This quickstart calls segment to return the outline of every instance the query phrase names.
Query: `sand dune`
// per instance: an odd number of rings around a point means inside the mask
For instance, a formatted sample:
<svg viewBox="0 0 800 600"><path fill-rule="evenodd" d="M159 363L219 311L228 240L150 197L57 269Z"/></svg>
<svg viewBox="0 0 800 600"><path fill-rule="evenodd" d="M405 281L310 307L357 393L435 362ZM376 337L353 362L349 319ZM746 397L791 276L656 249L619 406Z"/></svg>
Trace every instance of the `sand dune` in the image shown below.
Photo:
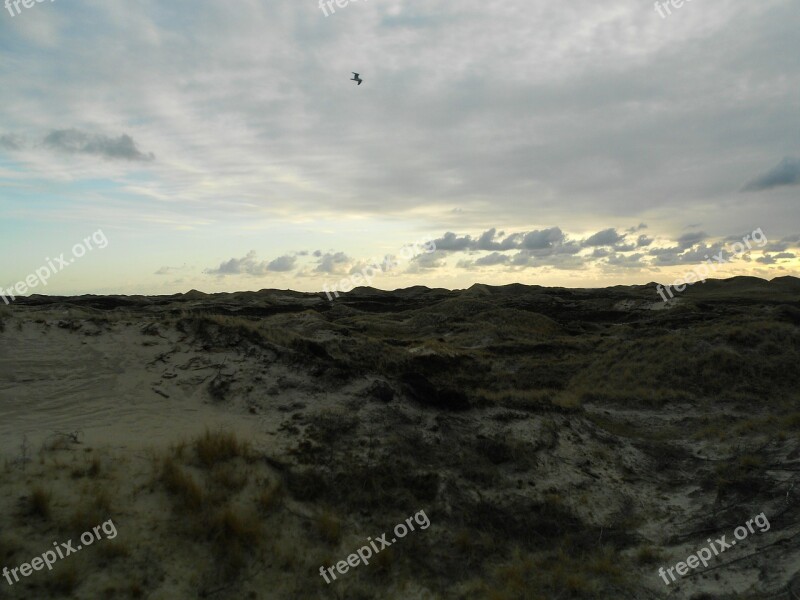
<svg viewBox="0 0 800 600"><path fill-rule="evenodd" d="M0 554L13 567L111 517L120 535L86 549L51 572L36 572L14 586L0 586L0 597L297 598L791 598L800 570L800 507L797 486L800 377L796 281L748 282L720 282L709 292L692 292L663 310L653 310L654 286L592 290L478 286L459 292L418 288L390 293L361 288L330 303L318 295L276 292L156 297L29 298L2 317L0 432L6 460L0 483L10 524L0 536ZM327 583L318 573L422 509L432 525L397 542L374 560ZM659 569L671 567L761 512L771 525L670 586L659 577Z"/></svg>

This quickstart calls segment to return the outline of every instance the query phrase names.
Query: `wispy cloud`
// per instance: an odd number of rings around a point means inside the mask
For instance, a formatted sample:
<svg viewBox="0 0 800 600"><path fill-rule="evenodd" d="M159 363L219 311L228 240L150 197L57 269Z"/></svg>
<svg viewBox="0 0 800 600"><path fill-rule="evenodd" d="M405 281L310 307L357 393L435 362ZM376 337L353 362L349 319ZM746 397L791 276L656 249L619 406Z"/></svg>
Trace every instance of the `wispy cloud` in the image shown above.
<svg viewBox="0 0 800 600"><path fill-rule="evenodd" d="M109 159L118 159L134 161L152 161L155 157L153 153L146 154L139 151L133 139L128 134L123 134L116 138L112 138L101 134L90 134L74 129L63 129L50 132L43 140L43 144L52 149L71 154L87 154L100 156Z"/></svg>
<svg viewBox="0 0 800 600"><path fill-rule="evenodd" d="M743 187L743 191L764 191L779 187L787 186L800 185L800 159L790 158L787 157L777 166L766 173L755 178Z"/></svg>
<svg viewBox="0 0 800 600"><path fill-rule="evenodd" d="M7 150L20 150L22 142L17 136L9 134L0 135L0 148L3 148Z"/></svg>

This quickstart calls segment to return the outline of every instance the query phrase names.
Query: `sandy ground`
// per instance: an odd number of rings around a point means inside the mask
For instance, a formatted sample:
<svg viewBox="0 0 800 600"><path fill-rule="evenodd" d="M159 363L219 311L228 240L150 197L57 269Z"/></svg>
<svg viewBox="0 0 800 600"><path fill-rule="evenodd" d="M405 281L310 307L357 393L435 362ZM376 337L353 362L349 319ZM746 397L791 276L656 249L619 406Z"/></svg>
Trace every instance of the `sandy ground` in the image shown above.
<svg viewBox="0 0 800 600"><path fill-rule="evenodd" d="M139 327L132 325L102 331L85 321L80 335L57 325L67 314L52 316L47 323L27 323L21 329L11 328L4 335L4 343L0 347L0 452L6 455L19 453L25 436L32 447L37 447L56 432L81 432L81 440L89 444L110 444L116 447L138 447L169 442L201 432L208 425L229 427L250 436L255 422L210 403L203 393L203 384L213 377L225 361L236 361L234 352L209 354L179 343L179 334L174 331L155 336L143 336Z"/></svg>

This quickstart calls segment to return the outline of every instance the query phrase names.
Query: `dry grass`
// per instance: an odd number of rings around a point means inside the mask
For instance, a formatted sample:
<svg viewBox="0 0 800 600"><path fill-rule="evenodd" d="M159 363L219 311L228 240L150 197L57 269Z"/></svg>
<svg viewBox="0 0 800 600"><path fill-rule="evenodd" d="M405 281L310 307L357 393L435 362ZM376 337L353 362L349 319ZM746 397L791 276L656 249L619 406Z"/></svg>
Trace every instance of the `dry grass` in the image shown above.
<svg viewBox="0 0 800 600"><path fill-rule="evenodd" d="M395 551L390 548L388 549L384 549L372 558L370 565L374 565L376 574L384 576L389 574L393 567L396 561Z"/></svg>
<svg viewBox="0 0 800 600"><path fill-rule="evenodd" d="M557 394L552 400L552 404L566 412L580 412L583 408L583 402L582 395L578 392L569 390L565 390Z"/></svg>
<svg viewBox="0 0 800 600"><path fill-rule="evenodd" d="M271 483L258 466L248 462L253 456L249 445L230 432L207 432L190 441L172 446L166 457L155 458L156 476L153 483L161 485L169 494L174 512L179 521L177 530L194 544L207 545L216 576L225 581L233 581L252 563L257 562L266 538L264 534L264 518L279 506L283 492L280 482ZM261 483L255 483L256 476Z"/></svg>
<svg viewBox="0 0 800 600"><path fill-rule="evenodd" d="M185 331L190 330L202 340L208 342L225 342L234 343L241 340L247 340L256 344L266 342L286 348L296 347L297 342L303 340L302 336L288 328L277 323L272 319L248 318L215 314L206 312L192 312L182 311L178 323L179 328Z"/></svg>
<svg viewBox="0 0 800 600"><path fill-rule="evenodd" d="M46 520L50 519L52 511L52 493L39 486L35 486L27 498L25 511L28 516L38 517Z"/></svg>
<svg viewBox="0 0 800 600"><path fill-rule="evenodd" d="M479 389L476 393L486 404L500 406L511 409L532 412L549 412L554 411L566 413L581 412L583 407L582 392L551 389L509 389L497 390Z"/></svg>
<svg viewBox="0 0 800 600"><path fill-rule="evenodd" d="M239 468L234 464L229 462L215 464L212 468L208 476L209 486L213 489L221 490L228 494L239 492L246 486L250 477L250 473L245 469Z"/></svg>
<svg viewBox="0 0 800 600"><path fill-rule="evenodd" d="M276 509L280 504L284 495L284 489L281 483L279 482L272 484L268 484L259 491L256 496L256 504L258 509L262 514L267 515Z"/></svg>
<svg viewBox="0 0 800 600"><path fill-rule="evenodd" d="M253 456L249 444L238 439L235 433L219 431L213 432L207 430L204 434L194 441L194 449L200 465L206 468L210 468L219 463L238 458L249 459Z"/></svg>
<svg viewBox="0 0 800 600"><path fill-rule="evenodd" d="M544 555L528 554L515 549L507 562L496 569L491 582L475 582L472 593L479 593L484 597L500 600L509 600L521 598L533 600L549 600L555 597L590 599L620 597L615 591L627 586L623 561L615 551L609 548L600 548L585 554L574 555L562 547L556 553Z"/></svg>
<svg viewBox="0 0 800 600"><path fill-rule="evenodd" d="M96 479L101 475L102 463L98 457L94 457L83 467L74 467L71 471L71 477L74 479L79 479L85 477Z"/></svg>
<svg viewBox="0 0 800 600"><path fill-rule="evenodd" d="M23 549L21 541L16 535L12 535L6 532L0 532L0 564L9 564L13 563L13 557Z"/></svg>
<svg viewBox="0 0 800 600"><path fill-rule="evenodd" d="M58 561L49 575L45 584L48 589L55 594L70 596L76 591L82 579L79 560L65 561Z"/></svg>
<svg viewBox="0 0 800 600"><path fill-rule="evenodd" d="M351 434L358 426L358 419L352 414L341 410L332 410L328 409L315 414L309 417L310 428L307 435L319 443L327 446L332 444L343 436Z"/></svg>
<svg viewBox="0 0 800 600"><path fill-rule="evenodd" d="M125 543L114 540L109 540L105 539L102 544L98 544L99 551L105 559L110 562L122 558L130 557L131 553L130 548Z"/></svg>
<svg viewBox="0 0 800 600"><path fill-rule="evenodd" d="M328 543L334 545L339 543L341 539L341 519L332 512L328 510L324 510L317 515L314 522L317 531L322 539Z"/></svg>
<svg viewBox="0 0 800 600"><path fill-rule="evenodd" d="M636 556L637 563L648 566L656 564L662 561L665 553L649 545L647 545L638 549Z"/></svg>
<svg viewBox="0 0 800 600"><path fill-rule="evenodd" d="M176 510L180 511L195 512L201 509L204 504L205 492L190 473L188 473L172 459L166 459L161 470L160 480L170 494L174 496Z"/></svg>
<svg viewBox="0 0 800 600"><path fill-rule="evenodd" d="M12 316L12 312L8 305L0 304L0 332L5 332L6 323Z"/></svg>
<svg viewBox="0 0 800 600"><path fill-rule="evenodd" d="M213 545L213 555L221 561L220 566L224 577L231 579L235 578L247 564L249 560L257 558L256 553L263 543L262 523L259 516L254 512L246 511L229 505L221 507L210 516L208 521L207 538Z"/></svg>
<svg viewBox="0 0 800 600"><path fill-rule="evenodd" d="M78 534L88 531L104 522L110 518L116 504L108 489L99 485L95 485L82 494L80 499L79 506L74 512L67 523L68 528L76 534Z"/></svg>

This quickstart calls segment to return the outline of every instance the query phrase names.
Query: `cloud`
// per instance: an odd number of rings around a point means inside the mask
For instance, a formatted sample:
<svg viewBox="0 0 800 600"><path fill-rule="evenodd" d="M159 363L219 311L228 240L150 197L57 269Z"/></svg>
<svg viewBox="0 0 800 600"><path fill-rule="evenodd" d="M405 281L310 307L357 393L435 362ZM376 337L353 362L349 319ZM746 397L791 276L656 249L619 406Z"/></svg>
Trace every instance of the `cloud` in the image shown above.
<svg viewBox="0 0 800 600"><path fill-rule="evenodd" d="M491 228L483 233L473 245L474 249L487 251L506 250L518 248L523 234L513 234L500 241L494 241L498 237L502 238L505 235L504 232L497 233L496 228Z"/></svg>
<svg viewBox="0 0 800 600"><path fill-rule="evenodd" d="M492 266L500 264L508 264L511 260L509 256L496 252L494 252L486 256L480 258L473 262L475 266Z"/></svg>
<svg viewBox="0 0 800 600"><path fill-rule="evenodd" d="M599 232L591 236L582 242L582 245L590 247L597 246L612 246L623 240L625 238L625 234L619 234L613 227Z"/></svg>
<svg viewBox="0 0 800 600"><path fill-rule="evenodd" d="M777 254L772 255L766 254L764 256L756 258L756 262L767 265L776 264L779 260L788 259L793 259L797 257L794 253L782 252Z"/></svg>
<svg viewBox="0 0 800 600"><path fill-rule="evenodd" d="M519 245L520 249L537 250L550 249L557 245L561 245L565 241L566 237L560 228L555 227L543 230L535 230L524 234Z"/></svg>
<svg viewBox="0 0 800 600"><path fill-rule="evenodd" d="M296 258L288 255L280 257L271 261L258 261L256 258L256 253L253 249L244 258L233 258L220 264L220 266L214 269L208 269L203 272L210 274L221 276L244 274L255 276L262 276L270 272L285 272L294 269Z"/></svg>
<svg viewBox="0 0 800 600"><path fill-rule="evenodd" d="M639 253L627 256L618 255L616 254L608 257L606 264L611 267L627 269L640 269L646 265L641 261L645 254Z"/></svg>
<svg viewBox="0 0 800 600"><path fill-rule="evenodd" d="M785 186L800 185L800 159L791 158L787 157L776 167L770 171L755 178L743 187L741 191L762 191Z"/></svg>
<svg viewBox="0 0 800 600"><path fill-rule="evenodd" d="M454 232L446 232L443 237L434 240L435 246L438 250L447 251L461 251L471 249L475 249L475 242L469 235L459 238Z"/></svg>
<svg viewBox="0 0 800 600"><path fill-rule="evenodd" d="M431 252L425 252L412 258L408 267L405 273L418 273L444 267L446 264L445 260L446 252L437 251Z"/></svg>
<svg viewBox="0 0 800 600"><path fill-rule="evenodd" d="M678 245L678 249L684 250L689 248L705 240L708 236L708 234L704 232L691 232L686 234L682 235L676 240Z"/></svg>
<svg viewBox="0 0 800 600"><path fill-rule="evenodd" d="M99 156L109 159L117 159L135 161L152 161L155 157L152 153L146 154L139 151L133 139L128 134L123 134L116 138L112 138L99 134L88 134L75 129L52 130L43 140L44 145L55 150L71 154L86 154Z"/></svg>
<svg viewBox="0 0 800 600"><path fill-rule="evenodd" d="M566 237L562 230L557 227L546 229L515 233L504 237L504 232L497 233L496 227L486 231L477 238L467 235L460 237L452 232L448 232L434 241L436 249L449 252L468 251L501 251L525 249L530 250L549 250L554 249L564 244Z"/></svg>
<svg viewBox="0 0 800 600"><path fill-rule="evenodd" d="M170 275L176 272L184 271L189 268L185 263L183 266L177 267L163 266L157 270L154 274L159 276Z"/></svg>
<svg viewBox="0 0 800 600"><path fill-rule="evenodd" d="M545 251L523 249L511 258L510 266L528 268L549 266L559 269L568 269L583 268L590 259L583 257L576 256L572 250L580 251L578 245L574 243L574 248L570 248L566 250L562 248L549 249Z"/></svg>
<svg viewBox="0 0 800 600"><path fill-rule="evenodd" d="M267 266L267 271L278 272L288 272L295 268L297 259L293 256L285 255L271 261Z"/></svg>
<svg viewBox="0 0 800 600"><path fill-rule="evenodd" d="M330 274L343 272L342 267L353 261L344 252L339 252L335 253L328 253L321 255L315 270L317 272L326 273Z"/></svg>
<svg viewBox="0 0 800 600"><path fill-rule="evenodd" d="M733 257L724 244L725 238L709 242L707 232L695 231L682 234L667 247L654 247L654 238L642 234L632 243L618 243L627 237L614 228L605 229L580 242L570 239L559 227L507 235L493 228L476 237L449 232L436 242L443 243L449 253L473 254L491 247L495 250L476 259L462 258L455 263L455 268L462 270L479 269L483 267L504 267L509 273L521 268L549 268L563 270L578 270L596 267L608 273L630 270L640 270L681 265L691 265L703 263L722 252L726 262L735 259L747 260L746 256ZM770 249L783 253L758 262L772 264L777 259L788 259L795 255L782 251L798 245L800 235L791 235L784 238ZM512 255L506 251L512 248L520 250ZM731 240L739 240L738 236L731 236ZM408 272L422 272L418 268Z"/></svg>
<svg viewBox="0 0 800 600"><path fill-rule="evenodd" d="M730 254L719 241L711 245L701 244L686 250L679 247L663 248L651 248L647 255L655 257L654 265L659 266L671 266L685 264L694 264L704 262L709 258L719 254L719 252L723 252L723 258L728 259Z"/></svg>
<svg viewBox="0 0 800 600"><path fill-rule="evenodd" d="M794 247L800 242L800 235L790 235L792 236L787 236L776 242L771 242L765 245L763 249L766 252L781 252Z"/></svg>
<svg viewBox="0 0 800 600"><path fill-rule="evenodd" d="M631 243L629 244L616 244L613 248L615 252L631 252L637 248L637 243Z"/></svg>
<svg viewBox="0 0 800 600"><path fill-rule="evenodd" d="M8 150L20 150L22 147L22 142L17 136L9 134L0 135L0 148Z"/></svg>

